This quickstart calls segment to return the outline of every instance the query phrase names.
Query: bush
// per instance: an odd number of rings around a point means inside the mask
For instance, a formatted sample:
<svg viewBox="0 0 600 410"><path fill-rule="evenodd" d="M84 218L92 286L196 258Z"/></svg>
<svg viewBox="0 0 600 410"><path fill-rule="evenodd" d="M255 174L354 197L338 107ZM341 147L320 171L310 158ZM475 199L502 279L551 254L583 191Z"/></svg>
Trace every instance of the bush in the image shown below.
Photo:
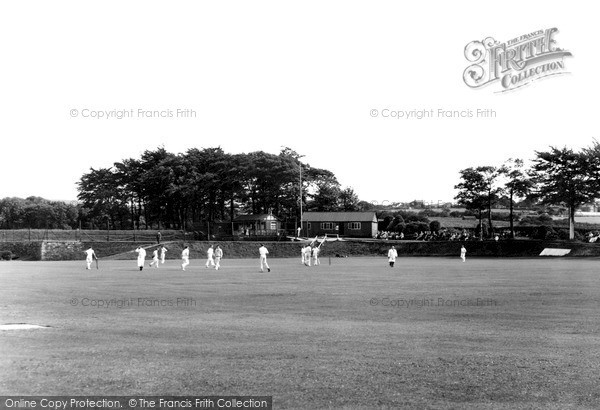
<svg viewBox="0 0 600 410"><path fill-rule="evenodd" d="M419 232L424 232L429 230L429 224L426 222L418 222L418 226Z"/></svg>
<svg viewBox="0 0 600 410"><path fill-rule="evenodd" d="M558 229L556 230L558 237L558 239L565 240L569 240L569 230L563 229Z"/></svg>
<svg viewBox="0 0 600 410"><path fill-rule="evenodd" d="M569 229L559 229L557 228L553 230L555 230L556 234L556 239L564 240L569 240ZM587 236L582 234L577 230L575 230L574 239L576 241L588 242ZM546 238L549 239L555 239L555 238Z"/></svg>
<svg viewBox="0 0 600 410"><path fill-rule="evenodd" d="M519 222L520 225L524 225L541 224L547 226L552 225L556 225L556 221L553 220L551 216L545 215L541 215L537 217L535 216L526 216L522 218Z"/></svg>
<svg viewBox="0 0 600 410"><path fill-rule="evenodd" d="M429 227L432 232L436 232L436 233L440 231L441 226L440 222L436 220L430 222Z"/></svg>
<svg viewBox="0 0 600 410"><path fill-rule="evenodd" d="M393 220L394 219L390 216L386 216L382 219L384 220L378 223L378 230L383 231L389 230L389 228Z"/></svg>
<svg viewBox="0 0 600 410"><path fill-rule="evenodd" d="M398 227L403 224L404 220L401 216L395 216L389 223L386 230L392 232L399 232Z"/></svg>
<svg viewBox="0 0 600 410"><path fill-rule="evenodd" d="M0 251L0 259L3 260L11 260L13 259L13 255L11 251Z"/></svg>
<svg viewBox="0 0 600 410"><path fill-rule="evenodd" d="M396 213L394 216L394 220L397 220L399 224L400 223L404 223L405 221L403 217L400 213Z"/></svg>
<svg viewBox="0 0 600 410"><path fill-rule="evenodd" d="M416 222L410 222L406 224L405 229L403 233L406 235L412 235L417 234L423 230L424 229L420 229L420 223Z"/></svg>
<svg viewBox="0 0 600 410"><path fill-rule="evenodd" d="M548 239L559 239L559 235L551 226L543 225L538 227L537 228L534 232L534 239L539 239L543 240Z"/></svg>
<svg viewBox="0 0 600 410"><path fill-rule="evenodd" d="M432 216L437 216L438 214L438 212L432 209L424 209L418 213L418 216L424 217L426 218Z"/></svg>

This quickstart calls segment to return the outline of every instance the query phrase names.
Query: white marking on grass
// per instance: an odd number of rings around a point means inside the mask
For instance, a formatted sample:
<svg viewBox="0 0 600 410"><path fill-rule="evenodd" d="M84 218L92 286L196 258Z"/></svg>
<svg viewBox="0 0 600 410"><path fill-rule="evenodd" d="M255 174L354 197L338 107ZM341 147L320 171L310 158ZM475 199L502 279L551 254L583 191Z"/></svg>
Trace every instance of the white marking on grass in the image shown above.
<svg viewBox="0 0 600 410"><path fill-rule="evenodd" d="M550 248L545 248L540 254L539 256L564 256L570 253L571 249Z"/></svg>
<svg viewBox="0 0 600 410"><path fill-rule="evenodd" d="M34 329L45 328L49 328L49 326L37 325L33 324L19 323L17 324L4 324L0 325L0 330L19 330Z"/></svg>

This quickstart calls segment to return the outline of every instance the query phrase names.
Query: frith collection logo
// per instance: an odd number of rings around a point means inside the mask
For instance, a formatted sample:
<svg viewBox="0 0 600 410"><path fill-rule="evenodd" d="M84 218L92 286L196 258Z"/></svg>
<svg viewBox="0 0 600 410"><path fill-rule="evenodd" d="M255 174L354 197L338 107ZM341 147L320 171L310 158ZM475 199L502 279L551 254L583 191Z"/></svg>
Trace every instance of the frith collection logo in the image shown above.
<svg viewBox="0 0 600 410"><path fill-rule="evenodd" d="M472 64L465 69L463 76L465 83L472 88L479 88L497 82L501 84L501 92L513 90L545 77L566 74L564 58L571 56L570 52L557 47L553 36L558 32L558 28L550 28L519 36L501 44L490 36L482 41L473 41L467 44L464 51L466 59Z"/></svg>

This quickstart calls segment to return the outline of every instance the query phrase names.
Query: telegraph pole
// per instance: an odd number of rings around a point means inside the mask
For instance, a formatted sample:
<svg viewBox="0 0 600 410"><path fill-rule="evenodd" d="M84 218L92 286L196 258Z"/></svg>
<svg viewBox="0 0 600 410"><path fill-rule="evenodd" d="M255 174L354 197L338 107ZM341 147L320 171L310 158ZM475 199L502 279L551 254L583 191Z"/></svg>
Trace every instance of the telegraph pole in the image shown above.
<svg viewBox="0 0 600 410"><path fill-rule="evenodd" d="M302 224L303 216L302 197L302 165L300 161L299 162L299 187L300 199L299 197L300 203L300 233L302 233L303 228Z"/></svg>

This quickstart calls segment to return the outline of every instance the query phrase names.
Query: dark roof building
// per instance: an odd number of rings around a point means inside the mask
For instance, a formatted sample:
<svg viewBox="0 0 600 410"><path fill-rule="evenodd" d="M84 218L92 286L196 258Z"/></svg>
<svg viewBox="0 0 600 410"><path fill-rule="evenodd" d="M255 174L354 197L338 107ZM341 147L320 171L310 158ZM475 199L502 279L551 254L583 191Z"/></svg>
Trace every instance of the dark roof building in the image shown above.
<svg viewBox="0 0 600 410"><path fill-rule="evenodd" d="M303 214L303 222L302 226L304 234L309 237L316 236L321 236L326 234L350 237L367 237L372 238L377 236L377 220L375 212L370 211L368 212L307 212Z"/></svg>
<svg viewBox="0 0 600 410"><path fill-rule="evenodd" d="M261 236L276 235L281 228L281 223L278 218L271 214L255 214L251 215L240 215L233 219L233 230L239 235L246 235Z"/></svg>

